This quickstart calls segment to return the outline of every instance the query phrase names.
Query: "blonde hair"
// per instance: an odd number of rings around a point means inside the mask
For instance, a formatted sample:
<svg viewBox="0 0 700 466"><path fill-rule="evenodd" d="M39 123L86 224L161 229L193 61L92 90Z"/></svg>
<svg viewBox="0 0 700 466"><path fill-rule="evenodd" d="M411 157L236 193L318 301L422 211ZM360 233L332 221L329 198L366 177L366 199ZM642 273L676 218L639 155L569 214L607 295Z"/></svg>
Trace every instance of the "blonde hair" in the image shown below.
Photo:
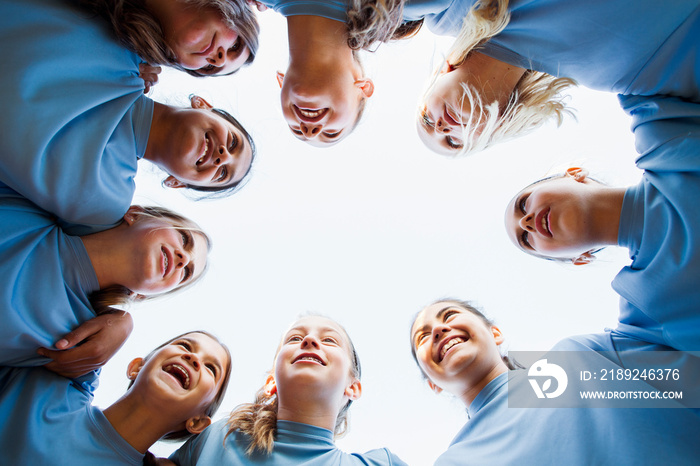
<svg viewBox="0 0 700 466"><path fill-rule="evenodd" d="M274 441L276 433L278 406L277 394L269 394L264 386L256 392L254 403L241 404L232 411L227 424L229 428L226 437L237 430L250 438L245 454L250 457L257 452L266 456L271 454L274 448ZM353 400L349 400L338 413L334 429L334 438L341 437L346 433L348 425L348 410ZM352 341L344 328L336 323L345 335L349 344L352 374L358 381L361 377L361 368L360 361ZM274 368L267 375L274 375ZM277 352L282 347L281 342Z"/></svg>
<svg viewBox="0 0 700 466"><path fill-rule="evenodd" d="M572 110L567 108L563 91L577 83L571 78L558 78L542 72L527 70L516 85L505 107L501 110L497 102L484 103L477 89L466 83L461 83L464 93L462 98L469 103L470 113L467 121L462 121L464 146L457 155L464 155L481 151L498 142L502 142L525 134L541 126L549 120L554 119L559 127L566 113L573 116ZM447 63L454 68L464 63L470 54L499 33L508 25L510 18L508 7L508 0L483 0L476 3L465 17L461 31L447 54ZM440 73L441 67L436 70L424 95L423 103L432 91Z"/></svg>
<svg viewBox="0 0 700 466"><path fill-rule="evenodd" d="M385 42L409 38L417 34L423 23L423 19L412 21L402 21L404 0L352 0L347 12L348 44L352 50L369 49L375 42Z"/></svg>
<svg viewBox="0 0 700 466"><path fill-rule="evenodd" d="M89 297L90 302L97 315L117 311L121 311L114 306L123 307L137 301L143 301L167 295L187 289L197 283L206 272L208 266L205 266L201 274L187 283L172 290L156 295L145 296L135 294L125 286L119 285L112 285L91 293ZM205 238L207 250L211 249L212 243L211 238L193 221L166 208L155 206L140 206L141 208L133 212L136 216L164 220L171 224L174 228L200 234Z"/></svg>

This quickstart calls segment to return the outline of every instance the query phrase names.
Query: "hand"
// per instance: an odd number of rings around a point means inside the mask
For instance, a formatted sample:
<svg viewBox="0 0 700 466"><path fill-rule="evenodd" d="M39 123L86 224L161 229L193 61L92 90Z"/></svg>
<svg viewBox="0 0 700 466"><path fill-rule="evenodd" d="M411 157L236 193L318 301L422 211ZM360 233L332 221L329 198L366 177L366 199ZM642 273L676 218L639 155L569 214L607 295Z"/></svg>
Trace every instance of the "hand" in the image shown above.
<svg viewBox="0 0 700 466"><path fill-rule="evenodd" d="M246 0L248 4L252 7L256 7L258 11L262 12L268 9L268 7L260 2L255 0Z"/></svg>
<svg viewBox="0 0 700 466"><path fill-rule="evenodd" d="M54 360L43 366L60 375L70 378L75 378L97 369L102 366L113 356L126 340L133 329L133 320L130 314L124 311L117 311L103 314L83 323L56 343L57 350L52 350L45 348L39 348L38 354Z"/></svg>
<svg viewBox="0 0 700 466"><path fill-rule="evenodd" d="M144 93L148 93L151 87L155 85L158 81L158 75L161 73L162 69L160 66L152 66L146 63L141 63L139 66L139 75L144 81L145 86Z"/></svg>

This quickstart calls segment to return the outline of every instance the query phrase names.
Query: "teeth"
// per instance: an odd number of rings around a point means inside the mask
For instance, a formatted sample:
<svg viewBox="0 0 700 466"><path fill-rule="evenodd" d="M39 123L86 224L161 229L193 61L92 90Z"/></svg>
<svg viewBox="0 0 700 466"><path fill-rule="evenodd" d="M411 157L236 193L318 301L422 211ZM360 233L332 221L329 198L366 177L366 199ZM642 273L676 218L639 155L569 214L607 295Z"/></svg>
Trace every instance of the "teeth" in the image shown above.
<svg viewBox="0 0 700 466"><path fill-rule="evenodd" d="M441 361L444 357L447 351L452 347L460 343L463 343L467 340L461 337L456 337L454 338L453 338L444 345L441 351L440 357Z"/></svg>
<svg viewBox="0 0 700 466"><path fill-rule="evenodd" d="M314 111L299 109L300 113L304 116L308 118L313 118L317 117L321 114L323 110L318 110Z"/></svg>
<svg viewBox="0 0 700 466"><path fill-rule="evenodd" d="M323 365L323 362L318 358L311 356L305 356L298 358L295 362L306 360L316 362Z"/></svg>
<svg viewBox="0 0 700 466"><path fill-rule="evenodd" d="M197 160L196 165L199 165L203 163L205 157L208 152L209 141L209 137L205 135L205 145L202 153L199 159Z"/></svg>
<svg viewBox="0 0 700 466"><path fill-rule="evenodd" d="M550 233L548 226L548 222L547 221L548 215L544 215L542 219L542 226L544 230Z"/></svg>
<svg viewBox="0 0 700 466"><path fill-rule="evenodd" d="M167 255L163 249L162 249L164 260L164 275L167 273L169 261Z"/></svg>
<svg viewBox="0 0 700 466"><path fill-rule="evenodd" d="M179 379L184 389L188 389L190 384L190 378L188 373L183 366L176 364L171 364L165 368L166 372L167 372Z"/></svg>

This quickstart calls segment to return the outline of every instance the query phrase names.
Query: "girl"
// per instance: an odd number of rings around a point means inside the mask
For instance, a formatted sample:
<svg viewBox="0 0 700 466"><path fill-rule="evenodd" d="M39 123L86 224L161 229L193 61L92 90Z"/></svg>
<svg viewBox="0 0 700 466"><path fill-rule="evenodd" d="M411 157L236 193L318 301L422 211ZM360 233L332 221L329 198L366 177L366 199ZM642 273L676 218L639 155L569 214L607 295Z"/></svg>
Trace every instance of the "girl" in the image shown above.
<svg viewBox="0 0 700 466"><path fill-rule="evenodd" d="M95 371L73 381L40 368L0 368L0 411L3 415L0 424L0 442L4 457L10 464L109 465L142 465L155 458L146 451L159 439L185 439L200 432L209 424L225 393L230 374L230 355L227 348L209 333L198 331L181 335L163 344L144 358L135 359L128 365L127 376L132 381L125 395L102 411L91 404L98 377Z"/></svg>
<svg viewBox="0 0 700 466"><path fill-rule="evenodd" d="M122 43L152 65L168 65L185 71L194 76L218 76L232 74L240 68L253 62L259 45L259 26L255 14L244 1L206 0L108 0L88 1L80 1L85 8L103 17L112 27L114 33Z"/></svg>
<svg viewBox="0 0 700 466"><path fill-rule="evenodd" d="M448 10L461 9L463 15L474 4L460 31L448 20L438 27L439 32L459 35L447 57L447 67L442 67L420 107L418 121L419 133L428 146L443 153L458 154L481 150L496 142L534 129L552 117L560 123L564 109L560 94L573 80L556 80L552 76L566 76L589 88L616 93L643 95L668 94L700 102L700 71L696 45L700 27L700 8L695 0L676 1L672 6L653 1L629 3L625 1L585 3L549 1L466 0L452 4ZM635 9L635 14L629 14L630 7Z"/></svg>
<svg viewBox="0 0 700 466"><path fill-rule="evenodd" d="M45 0L10 0L0 5L0 36L3 42L13 44L0 59L3 64L1 95L11 112L0 120L0 139L4 143L0 160L0 183L10 187L69 224L110 228L122 218L131 202L138 159L143 157L170 173L164 185L177 188L185 186L204 191L236 190L249 171L255 152L251 138L236 120L197 97L192 98L192 110L159 104L143 96L143 82L138 76L139 57L121 47L101 25L83 18L84 14L68 3ZM82 234L94 230L77 229L70 233Z"/></svg>
<svg viewBox="0 0 700 466"><path fill-rule="evenodd" d="M352 464L405 464L386 449L373 450L364 454L345 454L334 445L333 438L345 432L347 425L347 412L351 403L361 396L360 363L351 341L344 329L334 321L320 316L309 316L297 320L285 334L278 349L274 365L264 385L258 392L254 403L241 405L232 412L228 422L219 421L206 430L202 437L190 440L170 457L179 465L196 464L305 464L329 465Z"/></svg>
<svg viewBox="0 0 700 466"><path fill-rule="evenodd" d="M689 409L600 408L512 407L514 397L533 392L525 371L514 371L518 366L499 352L504 339L502 332L482 314L467 303L455 300L441 300L423 309L414 320L411 330L411 348L418 365L434 392L449 391L465 404L470 419L453 440L447 451L438 458L435 465L458 464L622 464L655 464L671 461L675 464L694 464L698 459L697 435L700 431L700 419ZM632 353L636 361L644 361L639 352L667 350L666 368L670 359L686 364L685 354L613 333L570 338L555 346L556 351L583 351L586 360L600 364L614 362L613 367L625 367L627 355ZM679 368L696 370L682 373L694 379L687 386L697 385L697 360ZM608 351L615 355L609 361L591 349ZM577 384L570 376L570 385Z"/></svg>
<svg viewBox="0 0 700 466"><path fill-rule="evenodd" d="M318 0L304 3L282 0L263 0L262 4L283 14L287 19L290 61L286 73L278 72L277 77L281 90L281 103L283 115L294 135L299 139L319 147L325 147L336 144L352 132L359 121L364 110L366 99L372 96L374 89L373 82L364 76L364 71L357 53L348 46L345 5Z"/></svg>
<svg viewBox="0 0 700 466"><path fill-rule="evenodd" d="M529 186L515 196L506 209L505 220L509 238L522 250L539 257L570 260L576 264L584 264L594 259L594 252L601 247L615 245L628 248L632 263L621 271L613 281L613 287L621 296L621 322L626 323L640 321L637 326L658 329L663 321L663 335L665 344L681 350L700 350L700 315L696 312L700 294L697 284L697 265L700 261L700 245L697 234L700 224L696 202L700 193L700 104L670 97L621 96L620 102L627 113L632 116L637 150L640 154L635 164L645 171L640 184L625 189L604 186L588 178L585 171L577 168L568 170L565 175L546 179Z"/></svg>
<svg viewBox="0 0 700 466"><path fill-rule="evenodd" d="M3 221L0 225L0 249L4 258L0 263L0 306L3 323L0 333L0 365L39 365L50 361L35 354L39 347L52 347L54 342L82 323L130 302L147 299L190 286L199 280L206 269L210 240L195 223L172 212L162 208L131 206L119 225L111 229L80 237L67 235L57 225L54 217L7 188L0 188L0 210ZM105 361L124 341L118 341L115 348L108 349Z"/></svg>

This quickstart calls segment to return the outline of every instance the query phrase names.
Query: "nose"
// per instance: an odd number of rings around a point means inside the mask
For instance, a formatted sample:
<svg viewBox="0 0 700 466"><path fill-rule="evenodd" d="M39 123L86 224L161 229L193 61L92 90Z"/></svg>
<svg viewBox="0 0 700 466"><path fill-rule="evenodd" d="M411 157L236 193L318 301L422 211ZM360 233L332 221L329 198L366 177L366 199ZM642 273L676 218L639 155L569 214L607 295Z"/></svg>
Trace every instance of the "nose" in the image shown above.
<svg viewBox="0 0 700 466"><path fill-rule="evenodd" d="M318 339L315 336L311 335L306 335L302 341L301 346L301 348L309 348L309 347L318 349L320 346Z"/></svg>
<svg viewBox="0 0 700 466"><path fill-rule="evenodd" d="M437 341L441 338L441 335L443 335L449 332L450 328L443 324L439 324L434 327L432 333L433 338L436 342Z"/></svg>
<svg viewBox="0 0 700 466"><path fill-rule="evenodd" d="M231 156L227 149L222 145L218 148L218 155L214 157L213 158L213 162L215 166L219 166L221 164L226 162Z"/></svg>
<svg viewBox="0 0 700 466"><path fill-rule="evenodd" d="M442 117L439 117L436 122L435 125L435 130L438 132L445 134L449 133L452 129L443 119Z"/></svg>
<svg viewBox="0 0 700 466"><path fill-rule="evenodd" d="M313 124L304 122L300 122L300 129L303 134L306 138L314 138L320 134L322 130L323 126L318 124Z"/></svg>
<svg viewBox="0 0 700 466"><path fill-rule="evenodd" d="M533 223L534 216L535 215L531 213L525 215L520 219L519 224L522 229L527 231L534 232L535 230Z"/></svg>
<svg viewBox="0 0 700 466"><path fill-rule="evenodd" d="M226 57L227 55L225 49L220 46L214 50L211 55L207 58L207 62L212 65L218 67L223 67L226 62Z"/></svg>
<svg viewBox="0 0 700 466"><path fill-rule="evenodd" d="M186 267L190 262L191 258L190 254L186 251L180 249L175 251L175 255L176 263L175 268L180 269Z"/></svg>
<svg viewBox="0 0 700 466"><path fill-rule="evenodd" d="M183 354L182 358L190 364L194 369L198 371L200 368L200 363L197 356L193 353L185 353L187 354Z"/></svg>

